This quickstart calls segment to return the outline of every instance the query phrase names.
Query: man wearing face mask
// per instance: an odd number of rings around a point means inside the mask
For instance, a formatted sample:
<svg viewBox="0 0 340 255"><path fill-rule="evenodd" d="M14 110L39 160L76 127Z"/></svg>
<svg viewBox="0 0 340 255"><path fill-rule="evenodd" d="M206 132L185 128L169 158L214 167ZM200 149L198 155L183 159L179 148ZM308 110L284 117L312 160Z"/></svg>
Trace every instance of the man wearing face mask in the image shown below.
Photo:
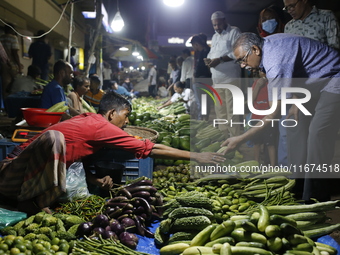
<svg viewBox="0 0 340 255"><path fill-rule="evenodd" d="M326 44L336 49L340 50L340 39L339 34L340 30L338 21L332 11L326 10L318 9L309 2L311 0L283 0L285 6L283 9L291 15L293 19L286 24L285 27L284 32L303 36L317 40Z"/></svg>
<svg viewBox="0 0 340 255"><path fill-rule="evenodd" d="M211 19L215 33L212 38L211 48L207 58L204 59L205 64L209 67L212 75L213 85L220 96L222 100L222 104L215 104L215 110L217 119L223 119L228 120L228 124L219 125L219 129L228 136L235 136L240 134L240 125L230 125L229 123L234 123L239 122L239 115L233 115L233 101L231 92L227 89L223 88L223 86L232 85L240 87L240 78L241 70L239 66L234 63L234 55L232 49L233 44L241 33L239 28L229 25L226 21L224 12L217 11L212 14Z"/></svg>

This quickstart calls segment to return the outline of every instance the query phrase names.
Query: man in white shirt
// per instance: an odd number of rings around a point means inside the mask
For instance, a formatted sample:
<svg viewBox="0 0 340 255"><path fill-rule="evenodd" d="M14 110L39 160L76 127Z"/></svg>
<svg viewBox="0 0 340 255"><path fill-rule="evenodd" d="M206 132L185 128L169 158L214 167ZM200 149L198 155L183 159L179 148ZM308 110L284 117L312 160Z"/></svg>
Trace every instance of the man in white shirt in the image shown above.
<svg viewBox="0 0 340 255"><path fill-rule="evenodd" d="M180 81L185 84L185 88L190 88L191 79L193 78L194 70L194 58L195 57L191 56L191 53L189 49L184 49L182 52L182 56L184 60L181 69L181 76Z"/></svg>
<svg viewBox="0 0 340 255"><path fill-rule="evenodd" d="M155 97L156 97L157 93L157 72L153 64L151 63L149 63L149 68L150 68L148 76L148 82L149 80L148 87L148 91L150 96Z"/></svg>
<svg viewBox="0 0 340 255"><path fill-rule="evenodd" d="M213 86L221 97L222 101L222 105L218 104L215 105L216 118L227 120L227 124L220 124L218 128L229 136L235 136L240 135L240 124L230 124L232 123L239 122L239 116L233 114L233 99L230 90L222 88L227 85L231 85L240 86L240 81L241 69L234 61L234 55L232 46L241 33L240 29L230 25L226 22L224 12L218 11L213 13L211 17L212 23L215 33L212 38L212 42L210 51L206 59L204 59L206 65L209 66L212 74Z"/></svg>
<svg viewBox="0 0 340 255"><path fill-rule="evenodd" d="M184 83L178 82L177 81L174 85L174 88L175 92L170 99L157 108L159 110L172 104L178 102L183 102L184 107L186 108L186 112L189 113L190 113L190 108L191 104L195 101L195 99L193 91L189 88L185 88L185 87Z"/></svg>

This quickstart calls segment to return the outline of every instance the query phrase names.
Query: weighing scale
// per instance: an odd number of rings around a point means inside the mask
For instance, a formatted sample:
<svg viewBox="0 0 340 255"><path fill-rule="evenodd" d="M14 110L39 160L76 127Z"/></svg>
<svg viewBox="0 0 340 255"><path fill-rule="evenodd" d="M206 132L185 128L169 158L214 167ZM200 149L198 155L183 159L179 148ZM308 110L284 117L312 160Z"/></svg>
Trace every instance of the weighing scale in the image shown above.
<svg viewBox="0 0 340 255"><path fill-rule="evenodd" d="M14 132L11 139L14 142L25 142L29 139L40 133L45 128L29 126L25 120L23 120L16 124L17 128L18 127Z"/></svg>

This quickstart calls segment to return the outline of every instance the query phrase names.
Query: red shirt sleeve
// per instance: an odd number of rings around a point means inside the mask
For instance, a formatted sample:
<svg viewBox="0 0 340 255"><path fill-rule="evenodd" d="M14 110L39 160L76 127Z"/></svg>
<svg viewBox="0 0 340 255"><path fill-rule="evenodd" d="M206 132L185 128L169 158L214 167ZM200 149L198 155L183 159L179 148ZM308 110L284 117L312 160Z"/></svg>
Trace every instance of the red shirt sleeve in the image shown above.
<svg viewBox="0 0 340 255"><path fill-rule="evenodd" d="M139 140L130 135L121 129L115 126L108 122L98 127L96 134L95 141L99 143L104 143L115 148L125 150L134 153L136 158L139 159L148 157L154 145L151 141L147 139L143 140Z"/></svg>

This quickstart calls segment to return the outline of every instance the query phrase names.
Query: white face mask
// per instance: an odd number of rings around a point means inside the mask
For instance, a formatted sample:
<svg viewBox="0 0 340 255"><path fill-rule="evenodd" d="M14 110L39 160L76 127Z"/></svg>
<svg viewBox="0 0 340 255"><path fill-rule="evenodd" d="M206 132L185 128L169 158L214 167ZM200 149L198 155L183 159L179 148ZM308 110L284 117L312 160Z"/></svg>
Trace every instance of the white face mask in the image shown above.
<svg viewBox="0 0 340 255"><path fill-rule="evenodd" d="M276 28L278 23L277 22L275 19L269 19L271 20L266 20L266 21L262 23L262 29L268 33L271 34L275 31Z"/></svg>

